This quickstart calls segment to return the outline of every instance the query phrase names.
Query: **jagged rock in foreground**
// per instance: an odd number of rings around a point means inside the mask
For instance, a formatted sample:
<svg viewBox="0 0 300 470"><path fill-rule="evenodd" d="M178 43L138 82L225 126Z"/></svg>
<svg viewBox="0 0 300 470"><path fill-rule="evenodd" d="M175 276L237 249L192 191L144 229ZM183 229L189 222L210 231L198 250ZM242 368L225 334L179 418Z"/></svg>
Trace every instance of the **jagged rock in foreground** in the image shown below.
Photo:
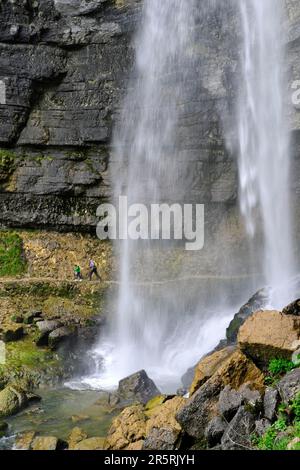
<svg viewBox="0 0 300 470"><path fill-rule="evenodd" d="M218 402L221 391L228 385L237 390L245 383L249 383L253 389L264 390L264 377L260 370L254 365L252 361L239 351L236 351L217 371L207 382L198 389L196 393L192 396L178 413L176 417L184 430L189 436L199 439L203 439L205 430L208 424L214 417L218 415Z"/></svg>
<svg viewBox="0 0 300 470"><path fill-rule="evenodd" d="M113 393L110 398L110 403L113 405L118 405L118 407L123 407L130 404L138 402L139 403L146 404L150 400L155 397L161 394L157 387L144 370L135 373L130 376L123 379L119 382L119 386L117 392Z"/></svg>
<svg viewBox="0 0 300 470"><path fill-rule="evenodd" d="M153 450L157 449L164 450L173 450L179 447L182 434L182 428L175 418L177 411L181 408L185 401L185 399L181 397L175 397L167 401L153 410L149 419L146 424L146 437L143 446L143 450Z"/></svg>
<svg viewBox="0 0 300 470"><path fill-rule="evenodd" d="M239 347L247 356L251 358L257 363L261 365L267 365L272 358L279 357L290 359L293 352L299 348L300 328L300 317L289 315L285 315L277 311L258 311L248 319L241 327L239 331L238 338Z"/></svg>
<svg viewBox="0 0 300 470"><path fill-rule="evenodd" d="M300 368L296 368L284 375L280 372L279 381L272 386L265 387L266 366L271 359L284 358L291 359L294 348L299 348L300 328L299 316L285 314L275 311L258 311L245 320L238 333L239 344L215 351L201 360L196 367L190 398L158 396L151 400L146 406L138 405L127 408L115 419L107 437L106 448L113 450L127 449L168 450L180 449L250 450L255 447L253 438L264 440L271 425L276 437L275 447L285 441L285 446L291 448L298 445L295 436L295 426L291 420L293 401L300 392ZM279 405L285 403L287 427L282 433L274 427L283 412Z"/></svg>
<svg viewBox="0 0 300 470"><path fill-rule="evenodd" d="M149 410L149 406L135 405L124 409L120 415L114 420L108 434L106 442L106 449L119 450L174 450L179 448L183 433L180 425L175 418L177 412L185 402L185 399L181 397L175 397L168 399L166 396L166 400L163 404L159 398L156 406L152 403Z"/></svg>
<svg viewBox="0 0 300 470"><path fill-rule="evenodd" d="M105 444L106 449L118 450L125 449L131 443L143 442L146 434L146 417L142 405L135 405L124 409L118 417L114 419L107 436L106 445Z"/></svg>

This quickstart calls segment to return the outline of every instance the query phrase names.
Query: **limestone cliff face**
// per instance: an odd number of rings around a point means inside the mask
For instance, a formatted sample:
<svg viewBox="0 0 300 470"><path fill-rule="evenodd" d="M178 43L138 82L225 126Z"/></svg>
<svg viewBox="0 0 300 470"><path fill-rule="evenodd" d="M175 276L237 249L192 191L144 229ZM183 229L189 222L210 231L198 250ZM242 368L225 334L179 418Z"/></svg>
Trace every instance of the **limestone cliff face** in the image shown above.
<svg viewBox="0 0 300 470"><path fill-rule="evenodd" d="M5 0L0 2L0 78L5 85L6 102L0 105L0 224L12 226L35 226L75 230L90 230L95 223L96 208L104 197L108 196L110 187L107 170L113 117L116 112L132 61L131 35L134 30L139 1L126 1L44 0L19 2Z"/></svg>
<svg viewBox="0 0 300 470"><path fill-rule="evenodd" d="M132 36L136 29L141 7L141 0L0 0L0 99L0 222L1 226L44 227L65 230L94 231L96 207L110 195L109 158L113 125L119 115L120 103L127 86L134 55ZM224 228L224 219L235 212L238 186L234 144L226 147L224 136L229 134L227 126L233 113L238 76L238 23L235 0L216 2L202 1L202 11L197 19L198 43L196 48L197 64L194 83L188 93L187 113L179 124L180 149L190 162L189 187L193 198L206 204L212 231ZM300 46L300 9L296 0L287 0L290 22L290 59L297 58ZM293 61L292 74L294 79L300 78L300 64L298 59ZM295 110L291 127L297 131L300 127L299 111ZM296 139L295 154L299 146Z"/></svg>

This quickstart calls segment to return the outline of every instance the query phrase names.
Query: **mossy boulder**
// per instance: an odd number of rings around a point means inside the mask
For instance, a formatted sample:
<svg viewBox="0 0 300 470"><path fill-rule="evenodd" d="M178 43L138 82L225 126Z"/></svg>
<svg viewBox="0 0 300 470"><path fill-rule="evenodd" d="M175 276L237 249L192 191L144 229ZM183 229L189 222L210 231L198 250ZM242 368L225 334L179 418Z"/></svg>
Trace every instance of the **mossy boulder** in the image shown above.
<svg viewBox="0 0 300 470"><path fill-rule="evenodd" d="M3 389L0 393L0 418L7 417L17 413L21 410L27 405L28 401L27 395L24 390L17 386L11 386L9 385Z"/></svg>

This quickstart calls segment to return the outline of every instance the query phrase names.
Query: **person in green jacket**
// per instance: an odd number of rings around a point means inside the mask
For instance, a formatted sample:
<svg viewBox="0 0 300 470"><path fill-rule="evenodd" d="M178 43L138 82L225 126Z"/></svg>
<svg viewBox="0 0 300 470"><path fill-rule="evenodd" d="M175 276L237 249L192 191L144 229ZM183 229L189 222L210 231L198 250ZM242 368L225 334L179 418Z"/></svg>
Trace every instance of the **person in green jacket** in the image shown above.
<svg viewBox="0 0 300 470"><path fill-rule="evenodd" d="M81 273L81 269L79 265L75 265L74 268L74 275L76 280L82 280L83 278Z"/></svg>

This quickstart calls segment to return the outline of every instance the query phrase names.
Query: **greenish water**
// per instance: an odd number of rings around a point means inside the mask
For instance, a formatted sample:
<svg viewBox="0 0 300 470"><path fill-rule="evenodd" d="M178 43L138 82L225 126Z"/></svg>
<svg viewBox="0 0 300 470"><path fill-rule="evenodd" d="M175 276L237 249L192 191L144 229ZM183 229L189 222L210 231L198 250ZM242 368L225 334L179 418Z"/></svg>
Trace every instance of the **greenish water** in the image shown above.
<svg viewBox="0 0 300 470"><path fill-rule="evenodd" d="M88 434L88 437L105 437L112 420L115 414L108 405L107 399L109 395L105 392L88 390L82 390L78 391L65 388L47 389L39 390L38 393L42 398L41 402L35 403L18 414L5 420L9 425L8 438L0 439L0 448L12 448L14 441L13 436L19 433L30 431L34 431L41 435L51 435L66 440L73 427L78 426Z"/></svg>

